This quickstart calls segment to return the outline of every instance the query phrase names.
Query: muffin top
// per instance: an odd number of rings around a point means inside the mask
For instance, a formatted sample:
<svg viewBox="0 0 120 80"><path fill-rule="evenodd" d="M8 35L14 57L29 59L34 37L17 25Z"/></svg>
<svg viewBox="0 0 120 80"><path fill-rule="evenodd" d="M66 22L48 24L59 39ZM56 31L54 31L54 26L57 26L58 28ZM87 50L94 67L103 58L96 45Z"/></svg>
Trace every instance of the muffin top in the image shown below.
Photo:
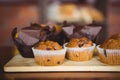
<svg viewBox="0 0 120 80"><path fill-rule="evenodd" d="M112 35L111 37L106 40L105 39L105 43L104 41L103 44L99 47L107 49L120 49L120 33L118 34Z"/></svg>
<svg viewBox="0 0 120 80"><path fill-rule="evenodd" d="M62 49L62 45L61 47L57 42L51 41L47 40L49 41L41 42L39 42L35 47L35 49L46 50L58 50Z"/></svg>
<svg viewBox="0 0 120 80"><path fill-rule="evenodd" d="M85 47L89 47L93 45L93 42L89 39L85 37L80 37L82 38L74 38L69 41L67 45L67 47L72 47L70 48L76 47L80 47L78 48Z"/></svg>
<svg viewBox="0 0 120 80"><path fill-rule="evenodd" d="M116 39L120 39L120 33L118 34L113 35L109 38Z"/></svg>

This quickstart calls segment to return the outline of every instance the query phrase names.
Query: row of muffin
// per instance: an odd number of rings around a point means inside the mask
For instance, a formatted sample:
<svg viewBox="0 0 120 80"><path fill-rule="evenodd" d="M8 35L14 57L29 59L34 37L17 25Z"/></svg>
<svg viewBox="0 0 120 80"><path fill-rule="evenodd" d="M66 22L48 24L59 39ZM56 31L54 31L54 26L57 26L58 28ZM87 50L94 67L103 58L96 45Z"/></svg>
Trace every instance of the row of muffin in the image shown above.
<svg viewBox="0 0 120 80"><path fill-rule="evenodd" d="M93 51L95 46L95 41L94 41L97 35L101 29L102 28L98 26L92 27L94 26L83 26L71 24L69 26L65 21L62 25L64 26L57 25L39 24L31 24L30 26L22 28L23 29L19 30L16 28L13 29L12 33L12 37L15 44L21 55L26 58L34 58L36 53L36 55L38 55L38 51L42 51L42 55L43 57L44 56L43 52L47 52L50 56L50 52L52 52L51 54L57 51L58 53L58 49L59 49L64 51L64 55L63 60L64 62L65 55L66 55L68 59L79 61L80 60L89 60L91 59L93 55ZM104 62L110 64L120 64L120 50L119 52L120 46L120 34L116 34L118 35L115 35L106 40L100 47L100 49L98 45L97 48L98 50L101 55L100 57L102 62ZM59 62L61 60L55 60L54 58L54 61L58 61L58 63L58 64L62 63L63 62ZM51 60L49 58L48 61L50 65ZM37 52L37 53L33 51L34 48ZM45 56L44 58L42 57L44 63ZM42 59L38 58L37 57L38 61ZM47 40L51 40L51 41L47 41ZM60 47L60 45L62 46L64 47ZM39 46L38 48L37 50L37 46ZM52 40L54 42L51 42ZM68 44L66 43L67 41L68 43ZM32 53L34 52L34 54ZM62 52L61 54L63 54ZM86 37L88 38L85 38ZM58 43L55 43L56 42ZM102 48L104 49L101 49ZM57 57L56 58L58 59Z"/></svg>
<svg viewBox="0 0 120 80"><path fill-rule="evenodd" d="M77 61L87 61L92 59L94 52L94 50L96 46L96 44L94 43L89 39L85 37L80 37L82 38L74 38L69 41L69 42L64 44L63 47L58 44L58 43L53 41L49 41L41 42L35 45L32 49L35 57L34 57L36 62L40 65L44 66L48 66L59 65L63 63L64 63L64 61L65 57L70 60ZM116 46L116 48L114 47L112 47L116 45L117 42L117 45L120 45L120 34L118 34L113 36L118 36L115 38L110 38L104 42L101 46L99 45L98 44L97 49L99 53L99 57L101 61L108 64L119 65L120 63L120 46ZM112 44L113 46L111 46ZM114 42L116 43L113 43Z"/></svg>
<svg viewBox="0 0 120 80"><path fill-rule="evenodd" d="M99 33L102 27L100 26L89 26L91 25L84 26L80 24L73 23L69 23L66 21L62 22L64 23L58 24L51 23L45 24L39 24L35 23L30 25L26 27L20 28L22 29L16 28L15 27L11 33L12 37L12 38L17 48L22 56L26 58L34 58L33 52L32 51L32 47L36 44L42 41L50 40L53 41L57 42L61 45L62 45L67 42L68 42L73 38L78 38L83 37L83 36L88 38L92 40L95 43L100 42L98 41L99 37Z"/></svg>

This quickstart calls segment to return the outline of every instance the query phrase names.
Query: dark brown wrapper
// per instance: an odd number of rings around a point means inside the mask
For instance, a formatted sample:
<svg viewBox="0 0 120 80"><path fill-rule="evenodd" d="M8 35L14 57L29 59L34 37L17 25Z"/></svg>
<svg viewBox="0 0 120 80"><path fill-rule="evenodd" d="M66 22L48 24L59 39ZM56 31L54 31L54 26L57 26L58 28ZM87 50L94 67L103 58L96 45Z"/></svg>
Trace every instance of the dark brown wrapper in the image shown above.
<svg viewBox="0 0 120 80"><path fill-rule="evenodd" d="M15 37L15 36L17 32L17 28L14 28L11 34L12 36L12 38L17 48L22 56L26 58L33 58L34 56L32 50L32 46L28 46L21 42L20 41L19 39L18 41Z"/></svg>
<svg viewBox="0 0 120 80"><path fill-rule="evenodd" d="M70 39L75 38L86 37L90 39L95 43L97 43L96 39L98 36L102 28L102 26L94 25L86 25L74 24L72 23L70 24L66 22L63 23L63 28L62 29L64 33L64 35L69 39L64 41L69 41ZM69 30L64 29L67 27L70 27L68 28ZM71 34L70 31L73 30L73 31ZM74 27L74 29L71 28Z"/></svg>
<svg viewBox="0 0 120 80"><path fill-rule="evenodd" d="M32 51L32 47L34 46L41 41L43 41L50 40L55 41L62 45L64 44L64 40L63 42L64 38L63 39L64 35L62 32L57 32L54 27L50 28L49 25L44 28L41 27L37 24L31 24L31 26L22 28L20 31L18 31L17 30L17 28L14 28L11 35L12 35L12 38L17 48L22 56L28 58L33 58L34 56ZM15 38L17 31L20 36L17 38ZM25 34L22 34L23 33Z"/></svg>

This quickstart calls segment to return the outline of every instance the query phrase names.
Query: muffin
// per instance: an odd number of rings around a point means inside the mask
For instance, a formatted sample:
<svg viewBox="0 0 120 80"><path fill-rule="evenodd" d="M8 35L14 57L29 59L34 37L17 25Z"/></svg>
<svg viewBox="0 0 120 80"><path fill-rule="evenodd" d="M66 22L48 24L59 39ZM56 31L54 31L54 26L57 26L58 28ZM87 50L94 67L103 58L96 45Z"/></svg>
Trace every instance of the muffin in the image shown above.
<svg viewBox="0 0 120 80"><path fill-rule="evenodd" d="M76 61L86 61L92 59L93 53L95 46L95 45L92 41L85 37L80 37L82 38L74 38L69 41L69 42L64 45L64 46L67 50L66 57L71 60Z"/></svg>
<svg viewBox="0 0 120 80"><path fill-rule="evenodd" d="M86 6L81 6L71 3L60 4L58 3L54 3L50 5L49 6L47 12L47 16L48 20L55 22L61 23L62 22L65 20L66 20L71 23L75 23L88 24L92 24L90 23L95 22L100 23L104 21L104 15L97 9L93 7L88 6L84 5Z"/></svg>
<svg viewBox="0 0 120 80"><path fill-rule="evenodd" d="M55 25L42 24L38 24L34 23L36 24L31 24L30 26L24 27L20 29L16 28L14 28L11 34L12 36L12 38L17 48L22 56L26 58L33 58L34 56L32 51L32 47L41 41L50 40L52 40L60 43L61 45L63 41L62 40L62 35L60 34L61 32L61 26L54 24Z"/></svg>
<svg viewBox="0 0 120 80"><path fill-rule="evenodd" d="M45 28L43 28L38 24L31 24L30 26L24 27L20 29L16 28L14 28L11 34L12 36L12 38L17 48L22 56L26 58L33 58L34 56L32 51L32 47L40 41L44 41L45 40L47 36L44 35L47 35L44 29Z"/></svg>
<svg viewBox="0 0 120 80"><path fill-rule="evenodd" d="M59 4L61 5L57 4L53 4L48 7L47 16L48 20L55 22L61 23L62 22L65 20L67 20L69 22L78 22L79 20L80 14L79 16L79 11L76 5L69 3L65 4Z"/></svg>
<svg viewBox="0 0 120 80"><path fill-rule="evenodd" d="M59 65L63 63L65 58L65 54L66 50L61 47L63 46L60 46L57 42L51 41L43 41L45 42L41 42L37 44L37 45L32 48L33 52L35 57L34 58L36 62L37 63L42 66L52 66Z"/></svg>
<svg viewBox="0 0 120 80"><path fill-rule="evenodd" d="M104 42L103 43L102 45L98 45L97 48L99 52L99 56L101 61L104 63L114 65L120 64L120 34L116 34L114 35L109 38Z"/></svg>

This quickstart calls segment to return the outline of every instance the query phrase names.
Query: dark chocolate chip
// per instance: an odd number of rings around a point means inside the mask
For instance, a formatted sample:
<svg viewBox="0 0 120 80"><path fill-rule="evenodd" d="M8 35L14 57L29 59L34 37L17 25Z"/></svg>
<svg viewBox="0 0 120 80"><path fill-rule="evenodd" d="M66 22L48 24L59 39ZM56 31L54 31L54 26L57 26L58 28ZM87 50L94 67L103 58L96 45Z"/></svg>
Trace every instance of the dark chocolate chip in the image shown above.
<svg viewBox="0 0 120 80"><path fill-rule="evenodd" d="M79 40L79 42L83 42L83 40Z"/></svg>
<svg viewBox="0 0 120 80"><path fill-rule="evenodd" d="M47 59L47 62L50 62L50 59Z"/></svg>
<svg viewBox="0 0 120 80"><path fill-rule="evenodd" d="M77 46L81 47L85 44L80 44Z"/></svg>
<svg viewBox="0 0 120 80"><path fill-rule="evenodd" d="M47 50L51 50L51 48L46 48Z"/></svg>
<svg viewBox="0 0 120 80"><path fill-rule="evenodd" d="M60 64L60 61L58 61L57 64Z"/></svg>
<svg viewBox="0 0 120 80"><path fill-rule="evenodd" d="M54 50L57 50L55 47Z"/></svg>
<svg viewBox="0 0 120 80"><path fill-rule="evenodd" d="M104 49L104 55L107 57L106 49Z"/></svg>
<svg viewBox="0 0 120 80"><path fill-rule="evenodd" d="M77 54L74 56L79 57Z"/></svg>

